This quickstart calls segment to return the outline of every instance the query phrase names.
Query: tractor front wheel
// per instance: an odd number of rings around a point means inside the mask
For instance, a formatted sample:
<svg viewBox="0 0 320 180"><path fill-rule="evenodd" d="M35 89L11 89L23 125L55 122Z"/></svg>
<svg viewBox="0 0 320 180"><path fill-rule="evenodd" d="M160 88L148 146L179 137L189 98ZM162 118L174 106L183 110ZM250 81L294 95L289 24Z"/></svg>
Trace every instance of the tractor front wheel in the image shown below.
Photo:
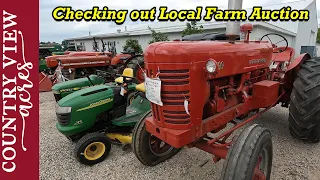
<svg viewBox="0 0 320 180"><path fill-rule="evenodd" d="M104 134L97 132L93 133L91 133L84 136L77 142L74 151L77 160L81 163L87 165L93 165L102 162L109 155L111 148L111 143L107 137Z"/></svg>
<svg viewBox="0 0 320 180"><path fill-rule="evenodd" d="M300 69L294 82L291 97L289 111L289 116L288 120L290 133L295 137L307 142L314 143L319 142L320 138L320 100L319 96L320 88L320 58L305 60Z"/></svg>
<svg viewBox="0 0 320 180"><path fill-rule="evenodd" d="M242 131L239 137L235 141L230 148L227 155L222 172L222 178L220 179L227 180L269 180L270 178L272 163L272 157L273 155L271 134L270 131L256 124L255 124Z"/></svg>
<svg viewBox="0 0 320 180"><path fill-rule="evenodd" d="M137 122L133 131L132 145L132 149L135 155L139 161L143 164L147 166L154 166L164 161L165 161L175 155L180 151L180 147L179 149L175 148L168 144L162 141L148 132L145 127L145 122L147 117L152 116L151 111L149 111L142 119Z"/></svg>

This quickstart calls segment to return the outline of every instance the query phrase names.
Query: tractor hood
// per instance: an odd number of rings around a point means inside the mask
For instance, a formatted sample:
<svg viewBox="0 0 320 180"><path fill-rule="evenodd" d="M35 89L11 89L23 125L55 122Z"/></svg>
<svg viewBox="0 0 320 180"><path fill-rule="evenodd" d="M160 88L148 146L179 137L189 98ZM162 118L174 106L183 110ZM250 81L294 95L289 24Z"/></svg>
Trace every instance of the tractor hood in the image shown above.
<svg viewBox="0 0 320 180"><path fill-rule="evenodd" d="M52 87L52 91L57 94L71 92L86 88L92 86L91 81L94 84L95 85L99 85L104 83L104 80L100 77L96 75L90 75L89 78L90 78L91 82L86 77L85 78L81 78L69 81L67 81L56 84Z"/></svg>
<svg viewBox="0 0 320 180"><path fill-rule="evenodd" d="M241 41L237 41L233 44L228 41L173 41L169 42L160 42L154 43L148 46L144 52L145 58L145 63L194 63L203 61L207 61L210 57L218 61L223 61L227 60L232 61L236 61L240 57L245 58L266 56L271 60L272 51L272 47L270 43L261 42L255 42L245 43Z"/></svg>
<svg viewBox="0 0 320 180"><path fill-rule="evenodd" d="M80 90L66 96L59 101L56 107L57 124L56 125L57 129L62 133L67 136L71 136L89 129L93 126L96 120L100 114L109 110L112 109L114 102L114 93L113 89L109 86L105 85L99 85Z"/></svg>

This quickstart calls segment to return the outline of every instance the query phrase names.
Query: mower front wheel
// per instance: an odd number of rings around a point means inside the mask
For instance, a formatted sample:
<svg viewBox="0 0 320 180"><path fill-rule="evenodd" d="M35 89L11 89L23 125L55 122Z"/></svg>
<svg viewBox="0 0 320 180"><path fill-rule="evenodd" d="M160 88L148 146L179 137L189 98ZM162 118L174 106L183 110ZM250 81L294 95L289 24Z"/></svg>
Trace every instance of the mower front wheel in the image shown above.
<svg viewBox="0 0 320 180"><path fill-rule="evenodd" d="M177 154L180 150L180 147L179 149L175 148L168 144L162 141L148 132L145 127L145 122L147 117L152 116L151 111L149 111L144 117L137 122L133 131L132 144L132 149L135 155L139 161L143 164L147 166L154 166L172 157Z"/></svg>
<svg viewBox="0 0 320 180"><path fill-rule="evenodd" d="M272 163L272 157L273 155L271 134L270 131L256 124L255 124L242 131L239 137L235 141L230 148L227 155L222 172L222 178L220 179L227 180L269 180L270 178Z"/></svg>
<svg viewBox="0 0 320 180"><path fill-rule="evenodd" d="M102 162L109 155L111 148L111 143L107 137L104 134L97 132L93 133L91 133L84 136L77 142L74 151L77 160L81 163L87 165L93 165Z"/></svg>

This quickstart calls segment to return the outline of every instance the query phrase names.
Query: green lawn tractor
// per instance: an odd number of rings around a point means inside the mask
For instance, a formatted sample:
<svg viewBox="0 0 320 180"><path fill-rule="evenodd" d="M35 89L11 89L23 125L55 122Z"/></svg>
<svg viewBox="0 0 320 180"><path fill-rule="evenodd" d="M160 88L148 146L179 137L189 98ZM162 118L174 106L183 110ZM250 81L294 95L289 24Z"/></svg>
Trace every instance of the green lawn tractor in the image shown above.
<svg viewBox="0 0 320 180"><path fill-rule="evenodd" d="M58 101L56 108L56 113L58 121L56 124L56 129L76 144L74 151L76 158L80 163L88 165L94 165L104 160L109 154L111 147L111 143L122 144L124 149L130 147L131 143L131 134L136 122L140 120L146 113L150 111L150 103L145 97L145 88L143 83L137 85L133 82L131 77L122 76L124 81L121 86L107 85L98 85L90 87L74 92ZM128 89L129 85L135 85L136 92L130 105L127 107Z"/></svg>
<svg viewBox="0 0 320 180"><path fill-rule="evenodd" d="M57 102L68 95L79 90L98 85L102 85L105 84L106 80L108 77L109 73L104 71L96 70L97 71L97 75L92 75L82 78L67 81L56 84L52 87L52 91ZM123 71L122 75L117 75L121 77L116 78L114 82L113 83L109 83L106 85L115 86L119 86L124 83L123 82L123 76L129 77L134 80L134 73L132 68L127 68ZM128 87L128 98L132 100L133 94L134 96L135 87L136 83L129 83L127 89Z"/></svg>

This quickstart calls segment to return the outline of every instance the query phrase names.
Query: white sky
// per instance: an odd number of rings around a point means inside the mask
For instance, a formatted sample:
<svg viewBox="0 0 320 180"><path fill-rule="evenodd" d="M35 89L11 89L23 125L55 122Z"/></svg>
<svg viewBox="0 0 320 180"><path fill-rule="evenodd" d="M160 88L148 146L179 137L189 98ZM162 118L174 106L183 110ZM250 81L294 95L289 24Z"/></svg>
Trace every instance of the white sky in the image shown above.
<svg viewBox="0 0 320 180"><path fill-rule="evenodd" d="M101 7L106 6L111 9L128 9L129 11L135 9L149 9L155 6L157 7L166 5L170 9L194 9L198 6L217 6L222 9L227 8L228 0L163 0L159 1L149 0L40 0L40 41L61 42L63 39L68 38L89 35L89 31L93 34L112 32L116 32L117 29L124 29L124 26L129 26L133 24L128 17L123 25L117 25L113 22L84 22L86 21L78 22L56 22L52 17L52 12L55 7L60 6L72 6L73 9L92 9L93 6L97 6ZM298 1L296 0L243 0L243 8L250 8L253 6L262 6L282 3L285 2ZM316 0L318 16L320 18L320 0ZM142 22L133 22L135 24Z"/></svg>

